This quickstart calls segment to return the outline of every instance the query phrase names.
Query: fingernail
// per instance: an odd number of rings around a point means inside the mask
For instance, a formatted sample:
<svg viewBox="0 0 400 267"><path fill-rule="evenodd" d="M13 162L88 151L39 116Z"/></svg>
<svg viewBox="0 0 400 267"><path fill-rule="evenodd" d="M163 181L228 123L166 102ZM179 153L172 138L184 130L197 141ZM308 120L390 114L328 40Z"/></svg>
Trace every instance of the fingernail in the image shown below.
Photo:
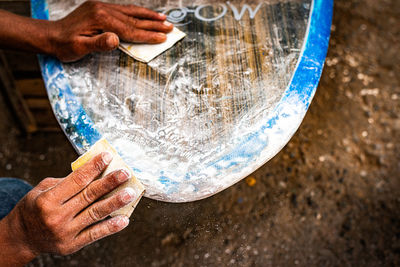
<svg viewBox="0 0 400 267"><path fill-rule="evenodd" d="M130 175L129 171L125 169L121 169L118 175L118 181L122 183L123 182L127 180L129 180L127 179L131 176Z"/></svg>
<svg viewBox="0 0 400 267"><path fill-rule="evenodd" d="M119 41L115 35L112 35L108 37L106 41L107 42L107 46L110 48L113 48L117 46Z"/></svg>
<svg viewBox="0 0 400 267"><path fill-rule="evenodd" d="M173 24L167 21L164 21L163 24L168 27L171 27Z"/></svg>
<svg viewBox="0 0 400 267"><path fill-rule="evenodd" d="M112 160L113 159L112 155L108 152L104 152L102 156L102 161L103 159L104 164L108 165Z"/></svg>
<svg viewBox="0 0 400 267"><path fill-rule="evenodd" d="M129 203L133 200L135 196L135 192L132 188L128 187L124 189L121 195L121 198L124 203Z"/></svg>
<svg viewBox="0 0 400 267"><path fill-rule="evenodd" d="M166 34L162 33L157 33L157 35L161 38L166 39Z"/></svg>
<svg viewBox="0 0 400 267"><path fill-rule="evenodd" d="M117 225L118 227L123 229L124 228L129 224L129 219L128 217L123 215L118 215L120 216L117 216L111 219L111 223Z"/></svg>
<svg viewBox="0 0 400 267"><path fill-rule="evenodd" d="M162 13L158 13L159 16L165 19L166 17L166 15Z"/></svg>

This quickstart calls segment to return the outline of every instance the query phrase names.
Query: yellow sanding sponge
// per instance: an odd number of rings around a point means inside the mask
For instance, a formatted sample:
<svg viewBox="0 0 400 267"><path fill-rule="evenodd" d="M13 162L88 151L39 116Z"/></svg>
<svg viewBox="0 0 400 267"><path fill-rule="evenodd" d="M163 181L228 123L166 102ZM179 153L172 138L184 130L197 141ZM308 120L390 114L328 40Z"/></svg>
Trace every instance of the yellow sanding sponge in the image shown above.
<svg viewBox="0 0 400 267"><path fill-rule="evenodd" d="M120 169L124 169L130 172L131 178L125 183L112 191L103 198L107 198L115 194L119 191L127 187L132 188L135 192L136 198L130 203L124 207L110 214L113 217L120 215L125 215L130 217L133 211L137 205L144 193L145 189L138 179L133 175L133 171L131 169L122 159L114 148L109 144L107 140L103 138L94 144L86 153L82 155L75 161L71 165L73 171L77 170L77 169L83 165L92 158L97 155L103 152L108 152L112 154L113 159L107 168L106 168L99 179L114 171Z"/></svg>

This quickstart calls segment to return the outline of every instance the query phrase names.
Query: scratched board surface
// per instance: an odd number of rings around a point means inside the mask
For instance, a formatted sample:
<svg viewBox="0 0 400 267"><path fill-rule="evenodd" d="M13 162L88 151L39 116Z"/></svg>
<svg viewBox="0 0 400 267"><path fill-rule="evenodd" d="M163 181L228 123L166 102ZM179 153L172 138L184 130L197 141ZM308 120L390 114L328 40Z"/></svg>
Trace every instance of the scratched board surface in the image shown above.
<svg viewBox="0 0 400 267"><path fill-rule="evenodd" d="M147 64L136 61L118 50L108 53L94 53L77 62L62 65L64 78L70 87L73 98L68 102L60 102L60 89L48 89L55 113L67 135L79 152L82 153L102 135L114 145L147 188L146 195L155 199L177 202L191 201L213 195L245 177L277 153L294 132L292 124L298 126L305 112L297 110L299 99L288 100L295 115L286 121L290 136L281 127L268 134L265 129L289 85L299 60L307 31L312 5L312 0L285 1L145 1L136 3L168 14L168 20L188 35L172 48ZM94 129L92 141L85 142L76 126L69 125L74 121L68 111L68 105L80 104L86 114L78 114L88 120ZM80 1L49 1L48 6L50 19L59 19L79 5ZM274 141L279 139L282 133L282 139L278 144Z"/></svg>

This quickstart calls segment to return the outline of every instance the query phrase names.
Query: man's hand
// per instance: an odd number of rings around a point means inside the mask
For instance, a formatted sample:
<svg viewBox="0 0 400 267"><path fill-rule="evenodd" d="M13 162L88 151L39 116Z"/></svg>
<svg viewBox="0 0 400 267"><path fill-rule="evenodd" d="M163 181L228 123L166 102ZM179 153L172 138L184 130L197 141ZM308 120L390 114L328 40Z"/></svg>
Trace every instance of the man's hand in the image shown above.
<svg viewBox="0 0 400 267"><path fill-rule="evenodd" d="M41 253L54 253L64 255L72 253L97 240L120 231L128 225L129 219L125 216L119 216L104 220L110 213L121 208L131 202L134 198L134 191L129 188L123 190L113 196L94 202L128 180L129 172L122 170L113 172L101 179L95 180L111 162L112 156L108 153L102 153L65 178L60 179L46 178L27 194L17 205L10 214L0 221L0 266L16 266L25 264Z"/></svg>
<svg viewBox="0 0 400 267"><path fill-rule="evenodd" d="M92 52L98 51L109 51L117 48L120 40L139 43L160 43L166 41L166 33L172 31L173 25L165 20L167 16L142 7L131 5L121 5L90 1L84 3L63 19L56 21L39 20L20 16L1 10L0 11L0 48L7 48L52 55L57 57L63 61L75 61Z"/></svg>
<svg viewBox="0 0 400 267"><path fill-rule="evenodd" d="M167 16L142 7L131 5L120 5L91 1L84 3L66 17L50 25L49 31L49 35L52 45L53 54L63 61L74 61L93 51L108 51L117 48L119 43L119 39L129 42L142 43L163 43L166 39L166 34L173 29L173 25L165 20Z"/></svg>

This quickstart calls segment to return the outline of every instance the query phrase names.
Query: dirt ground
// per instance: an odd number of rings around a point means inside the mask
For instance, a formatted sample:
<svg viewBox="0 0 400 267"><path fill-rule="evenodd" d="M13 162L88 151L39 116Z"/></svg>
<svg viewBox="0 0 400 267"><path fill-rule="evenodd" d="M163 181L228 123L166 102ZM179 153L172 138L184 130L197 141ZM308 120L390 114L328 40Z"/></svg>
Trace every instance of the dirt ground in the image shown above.
<svg viewBox="0 0 400 267"><path fill-rule="evenodd" d="M135 211L131 225L122 232L89 246L70 256L43 255L32 262L29 266L295 266L400 266L400 26L400 0L336 0L331 40L326 64L317 93L303 123L288 145L276 157L252 174L257 183L250 187L245 180L212 197L198 202L183 204L171 204L143 199ZM24 178L34 184L49 176L64 177L69 171L69 163L78 156L62 133L37 134L29 138L21 134L2 97L0 101L0 176L11 176Z"/></svg>

